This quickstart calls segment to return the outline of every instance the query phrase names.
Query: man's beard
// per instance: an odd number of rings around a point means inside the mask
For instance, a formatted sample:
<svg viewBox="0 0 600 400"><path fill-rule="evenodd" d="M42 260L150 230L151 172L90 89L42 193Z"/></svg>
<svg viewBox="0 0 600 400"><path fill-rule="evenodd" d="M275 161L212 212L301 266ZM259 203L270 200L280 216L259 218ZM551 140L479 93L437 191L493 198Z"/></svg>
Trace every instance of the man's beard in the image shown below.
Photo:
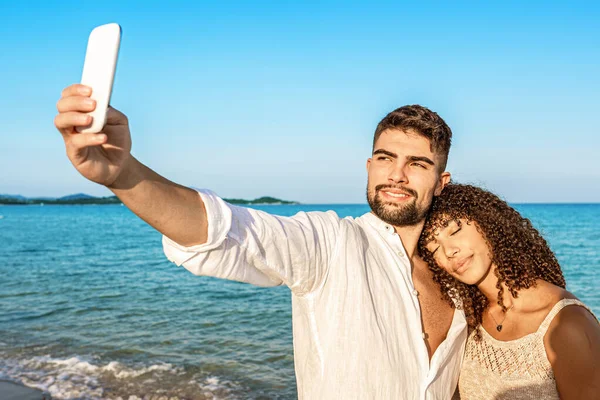
<svg viewBox="0 0 600 400"><path fill-rule="evenodd" d="M425 219L429 206L421 208L417 207L417 193L413 190L402 186L384 185L377 185L374 189L373 193L370 193L367 185L367 200L374 214L385 222L394 226L413 226L421 222ZM391 188L402 190L413 196L413 201L407 204L402 205L394 203L384 203L379 195L379 190Z"/></svg>

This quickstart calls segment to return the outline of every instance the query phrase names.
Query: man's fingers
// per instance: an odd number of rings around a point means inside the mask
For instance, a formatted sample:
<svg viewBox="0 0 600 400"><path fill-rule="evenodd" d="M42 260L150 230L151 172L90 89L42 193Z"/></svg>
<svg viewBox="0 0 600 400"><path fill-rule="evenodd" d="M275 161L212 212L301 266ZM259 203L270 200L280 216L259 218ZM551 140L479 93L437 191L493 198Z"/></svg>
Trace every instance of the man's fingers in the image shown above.
<svg viewBox="0 0 600 400"><path fill-rule="evenodd" d="M72 150L76 151L80 151L85 148L92 146L95 146L106 143L107 137L105 134L96 134L86 133L84 134L70 135L68 145Z"/></svg>
<svg viewBox="0 0 600 400"><path fill-rule="evenodd" d="M74 84L69 86L62 91L61 97L80 96L85 96L89 97L92 93L92 89L89 87L84 85L78 84Z"/></svg>
<svg viewBox="0 0 600 400"><path fill-rule="evenodd" d="M68 132L71 133L75 127L81 127L89 125L91 122L91 116L78 112L70 111L72 112L65 112L61 113L56 116L54 121L56 128L64 134Z"/></svg>
<svg viewBox="0 0 600 400"><path fill-rule="evenodd" d="M57 103L57 110L62 113L71 111L90 112L94 110L96 106L96 101L86 96L69 96L67 97L62 97Z"/></svg>

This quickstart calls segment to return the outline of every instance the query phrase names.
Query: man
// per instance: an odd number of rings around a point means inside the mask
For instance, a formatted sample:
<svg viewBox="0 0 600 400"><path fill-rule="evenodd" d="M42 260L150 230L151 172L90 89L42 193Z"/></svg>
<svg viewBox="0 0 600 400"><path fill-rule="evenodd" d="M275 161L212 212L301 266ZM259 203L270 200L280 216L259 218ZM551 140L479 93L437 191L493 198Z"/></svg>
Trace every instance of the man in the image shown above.
<svg viewBox="0 0 600 400"><path fill-rule="evenodd" d="M434 195L439 194L451 177L445 170L452 131L438 115L421 106L405 106L391 113L382 120L375 132L372 158L367 161L368 178L367 195L372 212L355 219L341 219L333 212L300 213L293 217L279 217L255 210L229 205L211 192L198 192L166 180L130 155L131 139L126 116L113 109L109 110L106 126L100 134L78 134L74 128L89 124L90 120L84 113L95 109L88 87L74 85L65 89L57 105L59 112L54 123L64 137L68 158L83 176L109 188L135 213L163 234L164 251L170 260L198 275L207 275L265 286L288 285L292 293L294 350L299 399L449 399L455 391L466 334L466 322L461 312L455 311L442 299L427 267L415 251L426 213Z"/></svg>

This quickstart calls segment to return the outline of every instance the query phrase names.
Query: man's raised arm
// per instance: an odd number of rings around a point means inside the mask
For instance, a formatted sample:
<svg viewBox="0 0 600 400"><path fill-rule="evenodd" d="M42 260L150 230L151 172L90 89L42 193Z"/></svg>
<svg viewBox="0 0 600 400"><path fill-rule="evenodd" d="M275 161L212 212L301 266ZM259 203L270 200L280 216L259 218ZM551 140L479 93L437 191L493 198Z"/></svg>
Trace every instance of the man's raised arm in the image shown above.
<svg viewBox="0 0 600 400"><path fill-rule="evenodd" d="M61 133L65 143L67 156L79 173L89 180L108 187L133 212L157 230L174 241L186 247L207 242L208 228L205 206L196 191L170 181L159 175L135 159L131 154L131 136L126 116L113 108L109 108L105 127L98 133L79 133L76 128L88 125L91 117L86 114L95 108L95 102L90 98L91 88L77 84L65 88L57 104L58 114L55 119L55 126Z"/></svg>

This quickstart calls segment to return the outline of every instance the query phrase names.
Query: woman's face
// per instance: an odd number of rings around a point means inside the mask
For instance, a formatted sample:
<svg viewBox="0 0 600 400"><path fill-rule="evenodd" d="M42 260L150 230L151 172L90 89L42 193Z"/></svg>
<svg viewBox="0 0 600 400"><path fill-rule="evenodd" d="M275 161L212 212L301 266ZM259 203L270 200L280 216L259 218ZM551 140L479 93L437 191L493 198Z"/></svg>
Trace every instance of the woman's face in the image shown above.
<svg viewBox="0 0 600 400"><path fill-rule="evenodd" d="M464 219L457 221L452 220L446 227L435 231L434 239L428 243L426 247L433 255L434 259L438 265L456 279L464 283L471 285L477 284L485 278L491 269L492 264L490 252L487 242L478 230L475 222L469 222Z"/></svg>

